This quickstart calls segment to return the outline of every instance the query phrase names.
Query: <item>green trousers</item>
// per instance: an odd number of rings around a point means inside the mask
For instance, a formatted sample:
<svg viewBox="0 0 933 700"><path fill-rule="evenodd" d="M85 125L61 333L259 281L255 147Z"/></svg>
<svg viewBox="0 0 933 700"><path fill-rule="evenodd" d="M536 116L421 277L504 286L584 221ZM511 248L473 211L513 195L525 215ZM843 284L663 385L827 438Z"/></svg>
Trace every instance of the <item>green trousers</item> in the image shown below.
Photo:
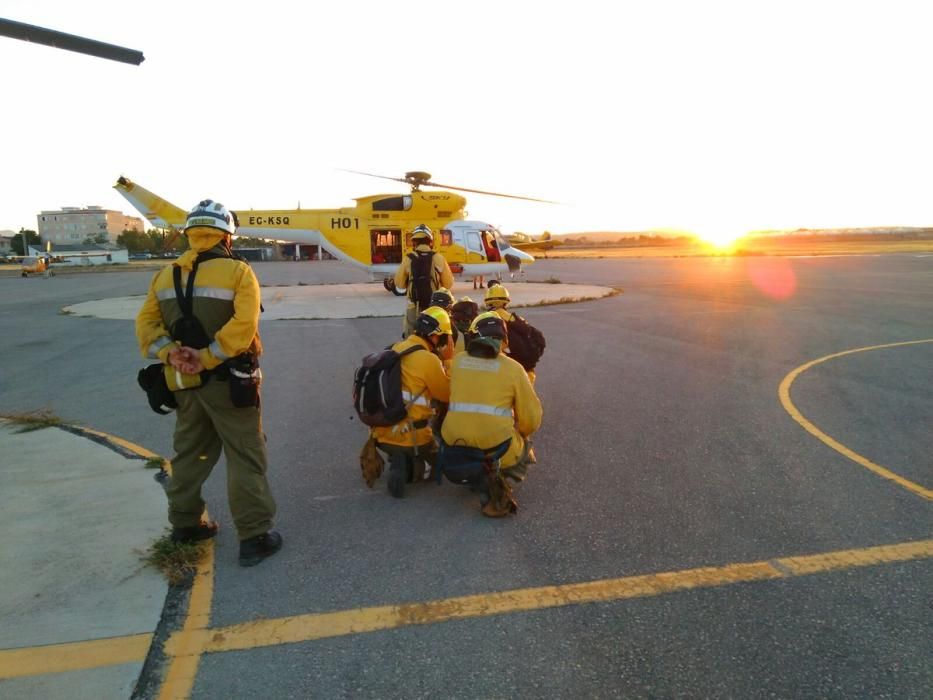
<svg viewBox="0 0 933 700"><path fill-rule="evenodd" d="M174 443L175 456L172 461L172 476L166 489L169 502L169 522L177 528L198 526L206 507L200 491L224 449L227 465L227 486L229 506L240 540L267 532L271 527L276 508L266 477L267 459L260 409L256 407L235 408L230 401L228 383L212 379L200 388L176 392L175 397L178 403Z"/></svg>

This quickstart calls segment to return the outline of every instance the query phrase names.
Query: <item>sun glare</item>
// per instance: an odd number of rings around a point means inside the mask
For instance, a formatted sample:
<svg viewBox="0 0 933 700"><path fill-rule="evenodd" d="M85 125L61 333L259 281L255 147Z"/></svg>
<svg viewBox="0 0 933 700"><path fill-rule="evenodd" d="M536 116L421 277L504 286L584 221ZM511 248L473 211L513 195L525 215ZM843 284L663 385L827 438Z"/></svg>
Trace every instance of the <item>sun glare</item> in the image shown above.
<svg viewBox="0 0 933 700"><path fill-rule="evenodd" d="M724 227L711 227L693 231L699 240L712 245L718 248L729 248L746 235L746 233L733 227L722 226Z"/></svg>

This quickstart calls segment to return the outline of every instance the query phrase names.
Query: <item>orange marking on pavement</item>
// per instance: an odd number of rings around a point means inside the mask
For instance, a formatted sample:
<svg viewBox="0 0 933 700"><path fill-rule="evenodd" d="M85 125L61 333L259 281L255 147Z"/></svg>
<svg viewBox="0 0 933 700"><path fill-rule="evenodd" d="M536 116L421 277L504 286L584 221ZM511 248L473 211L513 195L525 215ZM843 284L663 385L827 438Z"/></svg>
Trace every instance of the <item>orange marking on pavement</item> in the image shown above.
<svg viewBox="0 0 933 700"><path fill-rule="evenodd" d="M918 340L863 347L832 354L809 362L791 371L782 381L779 387L780 401L787 412L806 430L828 446L881 477L891 480L906 489L929 500L933 500L933 491L907 479L853 451L826 434L800 413L790 398L790 387L798 376L815 365L846 355L880 349L928 343L933 343L933 339Z"/></svg>

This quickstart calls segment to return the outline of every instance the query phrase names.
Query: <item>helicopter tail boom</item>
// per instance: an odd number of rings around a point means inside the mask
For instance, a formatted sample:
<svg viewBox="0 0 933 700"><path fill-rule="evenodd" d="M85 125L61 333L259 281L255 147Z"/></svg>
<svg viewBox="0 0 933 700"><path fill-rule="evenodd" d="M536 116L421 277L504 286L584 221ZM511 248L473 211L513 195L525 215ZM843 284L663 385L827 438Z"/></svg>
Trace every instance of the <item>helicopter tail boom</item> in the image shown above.
<svg viewBox="0 0 933 700"><path fill-rule="evenodd" d="M154 225L160 228L183 228L186 221L187 212L133 182L122 175L113 187Z"/></svg>

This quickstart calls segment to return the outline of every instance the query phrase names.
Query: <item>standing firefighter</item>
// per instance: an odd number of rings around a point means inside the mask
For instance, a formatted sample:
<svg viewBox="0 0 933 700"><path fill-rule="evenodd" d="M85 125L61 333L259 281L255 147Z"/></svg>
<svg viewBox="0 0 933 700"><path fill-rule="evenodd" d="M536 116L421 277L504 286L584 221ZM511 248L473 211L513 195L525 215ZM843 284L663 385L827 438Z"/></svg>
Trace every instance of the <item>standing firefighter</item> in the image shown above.
<svg viewBox="0 0 933 700"><path fill-rule="evenodd" d="M262 351L259 335L260 291L257 279L248 264L233 257L230 246L237 218L220 203L204 199L189 212L184 230L191 248L172 265L162 268L152 280L146 299L136 321L136 333L143 356L160 360L166 365L165 378L177 405L171 478L166 488L173 542L191 542L215 537L219 525L207 519L201 489L223 451L226 456L229 504L240 542L239 564L251 567L281 549L283 539L272 527L276 507L266 478L267 458L260 411L258 358Z"/></svg>
<svg viewBox="0 0 933 700"><path fill-rule="evenodd" d="M409 302L403 324L403 337L407 337L412 331L418 314L431 306L431 295L440 288L450 289L454 282L453 275L445 258L440 253L432 251L433 233L428 226L421 224L414 229L411 238L414 250L403 259L395 275L394 281L396 289L406 289Z"/></svg>
<svg viewBox="0 0 933 700"><path fill-rule="evenodd" d="M443 441L442 450L447 454L472 448L494 456L496 468L488 471L477 485L482 485L482 513L490 517L503 517L518 510L508 480L521 481L525 479L529 463L530 437L540 426L542 419L542 406L525 372L519 364L502 353L507 334L504 322L495 313L485 312L474 318L467 340L467 352L457 354L452 362L450 404L441 432Z"/></svg>
<svg viewBox="0 0 933 700"><path fill-rule="evenodd" d="M434 414L431 401L445 404L449 401L450 381L443 367L443 360L449 358L452 351L451 328L448 314L440 307L430 307L417 316L412 334L408 338L393 345L391 349L400 356L401 372L401 398L405 406L405 417L395 425L374 427L372 434L378 448L389 456L388 490L392 496L399 498L404 496L405 484L431 478L436 455L436 445L430 421Z"/></svg>

